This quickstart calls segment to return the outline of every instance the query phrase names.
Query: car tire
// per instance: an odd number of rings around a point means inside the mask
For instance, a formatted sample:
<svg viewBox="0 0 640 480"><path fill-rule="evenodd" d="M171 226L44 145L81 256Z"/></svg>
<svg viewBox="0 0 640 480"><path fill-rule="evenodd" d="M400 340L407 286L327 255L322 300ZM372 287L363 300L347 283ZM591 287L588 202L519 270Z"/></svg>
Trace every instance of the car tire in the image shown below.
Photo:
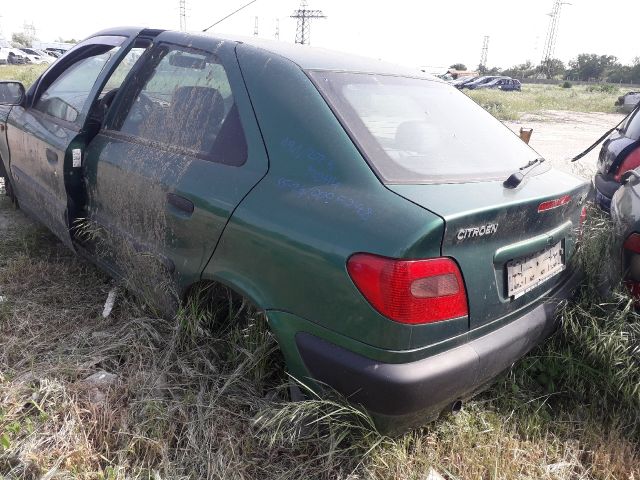
<svg viewBox="0 0 640 480"><path fill-rule="evenodd" d="M19 208L18 201L11 181L8 176L5 176L4 179L5 190L5 194L10 200L15 209Z"/></svg>

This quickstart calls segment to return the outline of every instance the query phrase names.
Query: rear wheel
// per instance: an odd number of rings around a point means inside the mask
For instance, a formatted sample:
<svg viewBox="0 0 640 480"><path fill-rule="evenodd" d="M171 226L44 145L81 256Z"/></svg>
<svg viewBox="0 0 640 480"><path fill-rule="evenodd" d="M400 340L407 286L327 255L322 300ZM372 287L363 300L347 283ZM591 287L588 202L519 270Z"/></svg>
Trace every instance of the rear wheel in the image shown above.
<svg viewBox="0 0 640 480"><path fill-rule="evenodd" d="M10 179L6 176L4 177L5 195L8 197L15 208L18 208L18 201Z"/></svg>

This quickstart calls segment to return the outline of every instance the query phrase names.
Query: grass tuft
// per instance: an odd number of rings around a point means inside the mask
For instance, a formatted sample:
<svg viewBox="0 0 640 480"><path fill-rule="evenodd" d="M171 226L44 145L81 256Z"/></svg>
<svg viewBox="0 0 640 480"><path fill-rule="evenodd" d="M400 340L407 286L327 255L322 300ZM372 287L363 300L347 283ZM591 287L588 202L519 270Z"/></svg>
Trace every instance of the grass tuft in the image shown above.
<svg viewBox="0 0 640 480"><path fill-rule="evenodd" d="M114 282L86 262L71 254L45 230L31 223L0 198L0 283L0 360L0 477L14 479L59 478L88 479L264 479L426 479L431 468L447 479L467 478L614 479L638 478L640 467L638 448L638 320L626 296L585 294L565 309L562 331L507 372L492 388L469 403L459 415L446 417L394 439L377 433L368 415L337 396L291 402L283 361L263 313L230 293L203 285L172 320L154 316L145 303L120 290L113 313L106 319L101 316L102 306ZM605 246L591 244L590 233L582 247L585 261ZM96 371L114 374L112 381L102 385L87 380ZM600 225L592 214L588 228ZM601 242L609 235L603 223Z"/></svg>

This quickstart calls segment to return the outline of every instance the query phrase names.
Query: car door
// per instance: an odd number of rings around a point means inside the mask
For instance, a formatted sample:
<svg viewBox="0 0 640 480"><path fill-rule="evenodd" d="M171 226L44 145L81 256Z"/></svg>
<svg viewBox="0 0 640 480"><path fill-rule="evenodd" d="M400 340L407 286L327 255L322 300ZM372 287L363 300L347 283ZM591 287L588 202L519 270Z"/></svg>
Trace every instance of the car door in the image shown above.
<svg viewBox="0 0 640 480"><path fill-rule="evenodd" d="M102 35L90 38L77 46L63 59L45 73L28 92L25 105L13 108L7 122L7 139L11 154L9 168L18 200L22 208L45 225L70 248L74 248L71 228L81 202L82 190L81 165L84 148L88 139L89 110L98 93L97 85L121 60L139 30L135 30L123 35Z"/></svg>
<svg viewBox="0 0 640 480"><path fill-rule="evenodd" d="M137 290L149 291L169 280L177 295L199 279L233 210L268 170L268 162L265 150L237 62L234 43L165 31L157 37L139 69L122 86L104 126L88 147L85 166L88 218L104 234L99 258Z"/></svg>

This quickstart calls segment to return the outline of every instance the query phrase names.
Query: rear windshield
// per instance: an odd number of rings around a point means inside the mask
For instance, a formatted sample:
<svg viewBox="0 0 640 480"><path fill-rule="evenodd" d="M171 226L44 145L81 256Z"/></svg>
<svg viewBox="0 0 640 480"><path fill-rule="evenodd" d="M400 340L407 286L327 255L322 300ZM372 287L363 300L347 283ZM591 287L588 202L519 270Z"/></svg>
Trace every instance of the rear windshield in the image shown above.
<svg viewBox="0 0 640 480"><path fill-rule="evenodd" d="M372 167L385 183L455 183L501 179L505 179L520 167L540 156L513 133L467 96L451 86L430 80L383 75L318 71L314 71L309 74L361 149Z"/></svg>

